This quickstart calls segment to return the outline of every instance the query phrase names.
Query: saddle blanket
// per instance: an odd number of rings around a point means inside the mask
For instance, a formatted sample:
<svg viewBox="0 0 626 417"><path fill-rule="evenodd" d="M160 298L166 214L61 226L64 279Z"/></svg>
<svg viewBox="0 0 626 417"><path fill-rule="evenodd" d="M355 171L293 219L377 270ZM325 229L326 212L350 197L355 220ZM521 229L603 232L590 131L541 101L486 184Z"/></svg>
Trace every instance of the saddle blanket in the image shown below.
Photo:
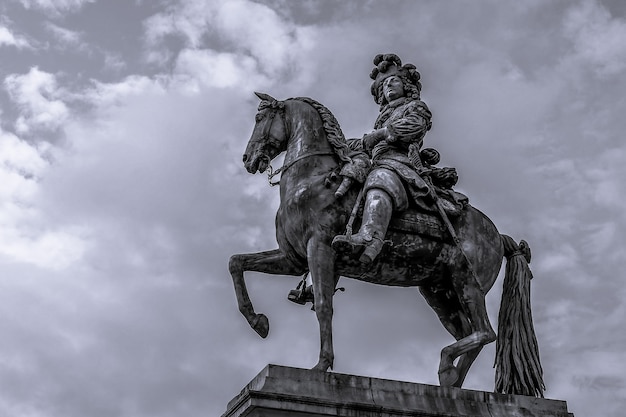
<svg viewBox="0 0 626 417"><path fill-rule="evenodd" d="M440 240L446 240L450 238L449 233L439 217L435 214L425 213L413 209L409 209L399 213L394 213L389 225L389 229L392 230L412 234L416 234L426 236Z"/></svg>

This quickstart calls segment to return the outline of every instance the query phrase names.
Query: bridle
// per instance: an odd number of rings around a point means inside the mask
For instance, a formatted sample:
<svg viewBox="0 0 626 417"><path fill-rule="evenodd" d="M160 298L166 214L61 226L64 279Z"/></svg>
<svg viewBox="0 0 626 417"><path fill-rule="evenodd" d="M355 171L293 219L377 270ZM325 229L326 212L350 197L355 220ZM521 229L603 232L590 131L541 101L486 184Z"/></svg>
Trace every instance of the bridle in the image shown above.
<svg viewBox="0 0 626 417"><path fill-rule="evenodd" d="M279 148L280 144L271 140L270 134L273 123L277 115L281 116L283 120L284 131L287 132L287 127L285 121L285 102L276 100L270 102L268 100L260 102L259 111L263 110L269 107L270 109L258 122L265 119L265 123L262 129L261 137L261 141L268 143L274 147ZM264 151L260 157L267 159L268 166L266 170L268 177L268 182L271 187L280 184L280 181L271 181L274 177L286 171L298 162L311 156L324 155L329 155L334 156L335 152L321 151L314 151L305 153L286 163L280 168L274 171L271 165L271 158Z"/></svg>
<svg viewBox="0 0 626 417"><path fill-rule="evenodd" d="M286 125L284 121L284 102L276 100L270 101L264 99L259 106L259 111L269 108L271 109L261 118L259 118L260 114L256 116L258 122L265 120L262 130L260 139L263 143L267 143L278 149L279 148L279 144L271 140L270 132L277 115L282 115L283 121L283 125L286 132ZM274 177L284 170L284 166L275 171L271 165L271 158L264 151L260 157L267 160L267 166L266 171L268 174L268 181L271 187L280 183L278 182L272 182L272 178Z"/></svg>

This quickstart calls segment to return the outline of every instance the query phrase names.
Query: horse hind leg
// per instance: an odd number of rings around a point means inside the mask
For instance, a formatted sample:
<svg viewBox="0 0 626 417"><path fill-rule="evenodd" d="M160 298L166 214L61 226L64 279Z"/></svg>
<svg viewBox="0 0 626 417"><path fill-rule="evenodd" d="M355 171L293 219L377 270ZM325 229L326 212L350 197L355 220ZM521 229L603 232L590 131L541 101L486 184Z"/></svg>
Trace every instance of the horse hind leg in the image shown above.
<svg viewBox="0 0 626 417"><path fill-rule="evenodd" d="M455 294L462 312L466 317L470 327L468 332L464 332L465 335L454 343L442 349L439 370L439 378L441 386L454 386L460 378L464 378L469 367L484 345L492 342L496 339L496 335L490 324L485 303L485 295L474 279L470 272L458 272L452 280ZM459 366L454 366L454 361L463 355L467 355L463 360L459 360Z"/></svg>
<svg viewBox="0 0 626 417"><path fill-rule="evenodd" d="M483 346L493 340L495 336L488 321L484 307L484 297L481 292L475 295L479 300L479 305L481 297L484 313L484 317L480 326L474 325L480 313L474 315L474 321L469 313L468 302L464 302L458 295L457 291L452 288L443 288L421 287L420 291L428 303L433 309L448 332L455 338L456 342L444 348L441 353L441 360L438 373L441 386L448 386L461 387L471 366L480 352ZM455 366L454 362L458 357L458 361Z"/></svg>
<svg viewBox="0 0 626 417"><path fill-rule="evenodd" d="M461 388L464 381L471 366L482 350L483 346L480 346L460 356L457 365L456 365L458 376L457 380L451 385L455 387Z"/></svg>
<svg viewBox="0 0 626 417"><path fill-rule="evenodd" d="M232 277L239 309L239 310L246 319L250 326L263 338L267 337L269 330L269 321L265 315L255 313L252 303L249 297L245 282L244 275L245 270L277 275L301 275L306 271L292 266L278 249L274 250L255 253L232 255L229 262L229 270Z"/></svg>
<svg viewBox="0 0 626 417"><path fill-rule="evenodd" d="M434 287L420 287L420 291L427 302L435 312L444 327L457 341L467 336L471 333L471 325L460 304L456 295L451 289L447 289ZM442 385L447 385L457 387L461 387L468 372L472 364L480 352L481 347L464 354L459 357L458 364L452 368L449 368Z"/></svg>

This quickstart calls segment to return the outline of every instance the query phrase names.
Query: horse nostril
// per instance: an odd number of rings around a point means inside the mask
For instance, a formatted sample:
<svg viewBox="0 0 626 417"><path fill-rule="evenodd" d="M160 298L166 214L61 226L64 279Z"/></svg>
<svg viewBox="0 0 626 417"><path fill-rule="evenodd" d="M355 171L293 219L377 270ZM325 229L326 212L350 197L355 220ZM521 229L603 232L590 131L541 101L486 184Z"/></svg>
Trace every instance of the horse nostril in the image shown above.
<svg viewBox="0 0 626 417"><path fill-rule="evenodd" d="M248 158L248 156L249 155L245 154L243 156L243 161L244 163L247 162Z"/></svg>

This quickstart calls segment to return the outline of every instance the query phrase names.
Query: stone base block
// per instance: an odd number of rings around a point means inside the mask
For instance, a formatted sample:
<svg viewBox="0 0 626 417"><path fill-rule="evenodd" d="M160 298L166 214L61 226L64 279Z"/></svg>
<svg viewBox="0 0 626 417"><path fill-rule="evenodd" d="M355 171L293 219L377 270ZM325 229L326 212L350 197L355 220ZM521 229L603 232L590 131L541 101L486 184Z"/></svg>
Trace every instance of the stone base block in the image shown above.
<svg viewBox="0 0 626 417"><path fill-rule="evenodd" d="M228 403L227 411L221 417L317 417L337 416L354 417L396 417L400 416L439 417L573 417L567 410L567 404L563 401L451 388L335 373L314 371L268 364L240 393Z"/></svg>

